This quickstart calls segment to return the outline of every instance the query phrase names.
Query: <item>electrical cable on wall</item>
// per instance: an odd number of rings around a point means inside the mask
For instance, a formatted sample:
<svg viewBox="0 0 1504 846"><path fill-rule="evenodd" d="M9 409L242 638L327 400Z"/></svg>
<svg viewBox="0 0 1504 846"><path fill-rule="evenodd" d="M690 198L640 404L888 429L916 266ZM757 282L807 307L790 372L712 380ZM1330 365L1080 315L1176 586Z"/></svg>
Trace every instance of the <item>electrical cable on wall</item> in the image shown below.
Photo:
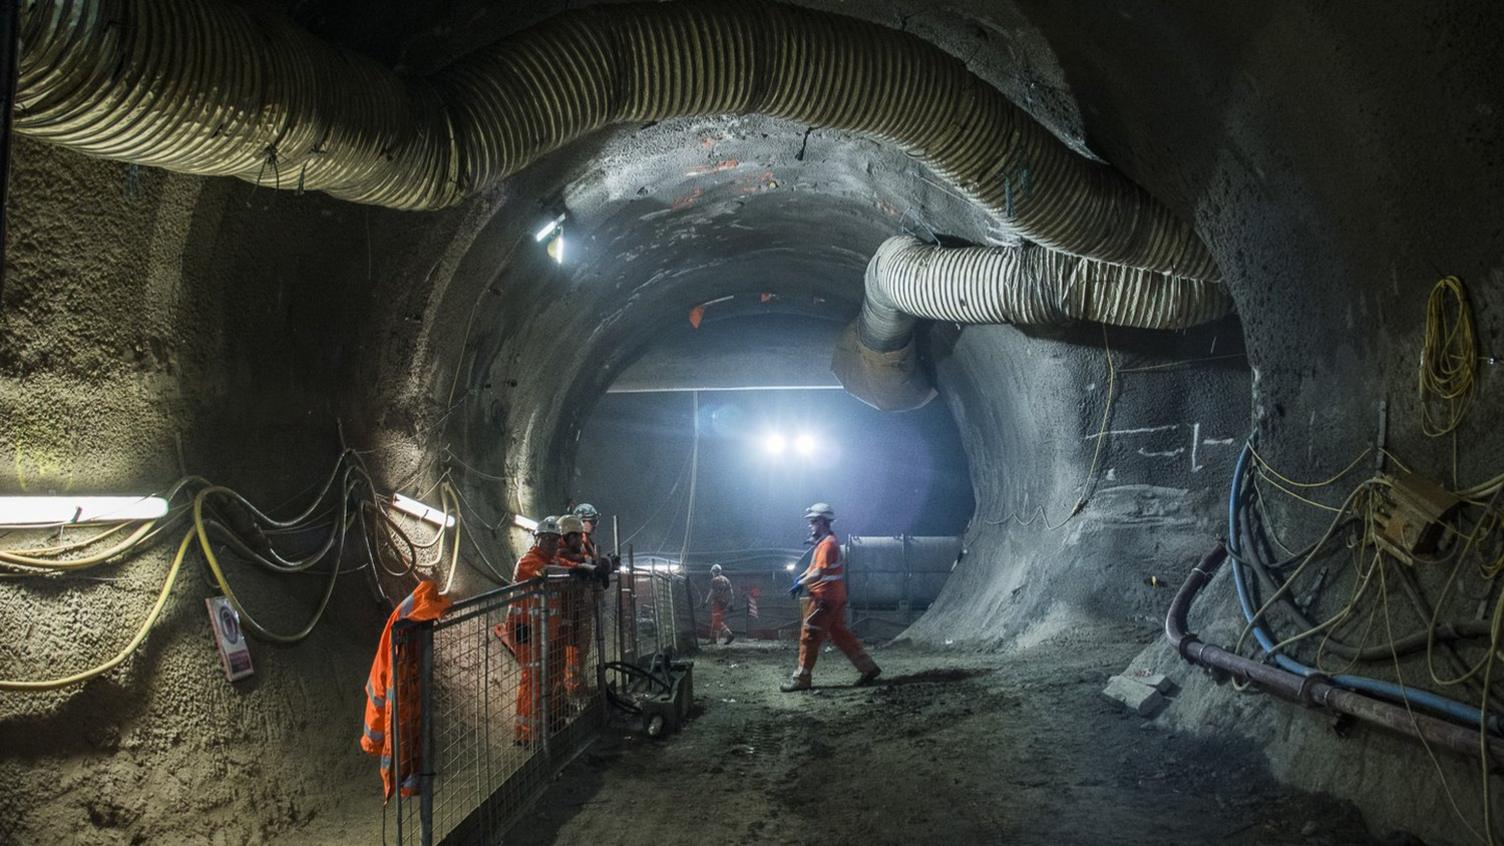
<svg viewBox="0 0 1504 846"><path fill-rule="evenodd" d="M116 668L141 646L164 610L186 557L196 545L215 583L236 610L247 633L260 640L289 645L306 639L324 618L340 575L368 570L377 594L390 604L381 576L417 580L420 567L451 589L460 558L460 537L464 524L458 493L445 478L436 483L442 498L441 524L434 537L419 545L383 506L384 499L358 453L345 449L329 475L301 511L290 518L274 518L234 490L191 476L174 483L163 495L168 504L166 514L154 520L125 521L90 530L86 537L0 551L0 568L7 577L29 579L56 577L128 560L144 552L188 521L191 525L181 538L156 601L129 642L111 658L86 670L49 680L0 680L0 691L47 691L81 683ZM325 580L315 608L304 625L292 632L274 631L251 613L235 591L224 558L225 553L275 575L317 575ZM299 536L316 532L323 536L311 552L289 556L279 550L272 536ZM349 530L359 527L365 561L352 568L342 568ZM430 562L419 561L422 549L437 550ZM57 532L63 526L25 528ZM104 549L95 548L127 533Z"/></svg>

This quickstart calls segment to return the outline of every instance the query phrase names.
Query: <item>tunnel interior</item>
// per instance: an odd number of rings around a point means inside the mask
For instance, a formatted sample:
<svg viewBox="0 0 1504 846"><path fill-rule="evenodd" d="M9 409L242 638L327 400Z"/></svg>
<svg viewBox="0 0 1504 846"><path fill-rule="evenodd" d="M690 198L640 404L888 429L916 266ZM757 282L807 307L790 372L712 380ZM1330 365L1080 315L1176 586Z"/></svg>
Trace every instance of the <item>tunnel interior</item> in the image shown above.
<svg viewBox="0 0 1504 846"><path fill-rule="evenodd" d="M1039 670L964 706L966 720L1051 720L1050 685L1070 685L1072 737L1121 727L1120 706L1096 706L1107 675L1171 677L1175 692L1142 735L1182 737L1208 772L1258 770L1307 801L1340 803L1315 842L1493 843L1498 826L1497 727L1478 729L1480 702L1499 710L1491 676L1498 638L1500 435L1492 394L1504 283L1502 13L1494 4L1462 0L1413 6L1080 4L1019 0L935 4L888 0L745 7L747 18L881 28L868 55L853 36L797 67L841 92L822 120L772 108L616 120L570 135L567 103L518 123L540 151L481 185L455 175L511 144L461 157L462 118L537 95L503 87L484 108L454 93L490 46L638 7L620 4L173 1L169 3L29 2L20 10L16 124L8 133L0 354L0 496L164 495L172 511L109 533L68 520L0 528L0 775L0 842L374 842L387 812L373 760L357 746L372 659L386 619L421 578L460 602L506 585L534 540L525 523L592 501L635 550L677 561L695 582L713 562L777 573L800 554L809 501L833 502L840 537L958 536L958 552L913 617L857 631L912 682L878 689L890 699L934 681L925 666L985 673L993 660ZM1088 175L1067 217L1027 193L1070 168L1027 167L997 184L989 147L969 158L945 145L994 118L981 106L954 127L863 130L852 116L902 101L906 88L863 89L862 76L928 50L961 68L966 103L1001 96ZM1069 273L1070 318L977 317L997 303L956 282L919 307L909 347L873 347L871 259L895 235L917 239L934 269L962 250L1096 263ZM245 144L236 162L214 153L237 138L234 114L282 120L309 90L240 63L262 40L215 40L222 15L339 58L321 90L374 92L363 129L298 150ZM1281 635L1305 634L1283 650L1319 667L1290 704L1238 671L1202 671L1163 632L1180 586L1207 577L1189 624L1201 641L1279 669L1240 606L1244 562L1262 559L1288 584L1253 582ZM1334 702L1375 689L1343 685L1350 675L1450 698L1474 710L1414 708L1387 729L1333 717ZM1139 285L1226 299L1189 325L1092 318ZM254 675L228 683L204 608L232 583L242 621L284 637L251 639ZM984 808L959 815L1006 842L1075 842L1070 825ZM870 371L929 403L885 412L830 365L844 343ZM47 105L91 93L58 68L94 68L125 94L42 124ZM1397 490L1415 492L1440 534L1384 542ZM389 508L398 493L458 516L452 532ZM421 169L433 208L377 201L409 190L392 172ZM974 754L976 784L1018 785L1008 762ZM139 151L193 125L199 147L156 160ZM832 843L856 836L803 807L783 810ZM915 831L879 815L864 842L909 842ZM1449 750L1417 715L1451 722L1473 752ZM703 692L703 725L752 702ZM38 44L43 20L105 33ZM215 111L208 93L255 88L261 100ZM235 542L316 566L259 567ZM1123 842L1153 842L1153 815L1136 815ZM701 652L709 681L744 659ZM694 723L654 755L693 752ZM1197 564L1221 539L1233 548L1230 565ZM586 786L606 797L632 758ZM413 544L371 544L384 519ZM584 835L563 823L538 828L559 843ZM683 101L710 67L683 66ZM1326 654L1329 633L1368 657ZM195 496L219 526L193 530ZM701 836L684 826L657 832L655 843ZM342 166L340 143L376 152ZM1060 802L1083 785L1037 784ZM925 755L966 757L953 738ZM308 112L334 126L341 101ZM699 43L684 29L654 44ZM832 653L816 674L846 672ZM1334 677L1334 700L1311 693Z"/></svg>

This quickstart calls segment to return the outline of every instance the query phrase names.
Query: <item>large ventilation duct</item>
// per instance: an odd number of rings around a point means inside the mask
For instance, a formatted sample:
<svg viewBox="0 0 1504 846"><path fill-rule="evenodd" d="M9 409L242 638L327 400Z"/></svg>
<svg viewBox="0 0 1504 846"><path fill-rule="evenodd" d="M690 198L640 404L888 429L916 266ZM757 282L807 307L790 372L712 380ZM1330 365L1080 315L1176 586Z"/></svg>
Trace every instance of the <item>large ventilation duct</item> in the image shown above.
<svg viewBox="0 0 1504 846"><path fill-rule="evenodd" d="M454 204L574 139L611 124L686 116L757 113L884 138L915 155L1026 237L1055 250L1191 278L1217 279L1213 258L1188 225L1116 171L1078 156L955 58L910 34L832 14L762 2L688 2L599 6L572 11L487 47L426 79L404 79L360 56L317 41L280 18L212 0L32 0L25 5L15 129L89 154L202 175L232 175L273 188L319 190L349 200L403 209L432 209Z"/></svg>
<svg viewBox="0 0 1504 846"><path fill-rule="evenodd" d="M867 266L862 313L839 339L831 368L849 392L878 409L893 411L921 407L936 395L934 387L918 363L914 329L919 318L969 324L1055 325L1081 320L1109 325L1153 329L1180 329L1215 320L1233 311L1232 300L1219 284L1102 263L1035 247L946 247L930 245L905 234L885 240Z"/></svg>

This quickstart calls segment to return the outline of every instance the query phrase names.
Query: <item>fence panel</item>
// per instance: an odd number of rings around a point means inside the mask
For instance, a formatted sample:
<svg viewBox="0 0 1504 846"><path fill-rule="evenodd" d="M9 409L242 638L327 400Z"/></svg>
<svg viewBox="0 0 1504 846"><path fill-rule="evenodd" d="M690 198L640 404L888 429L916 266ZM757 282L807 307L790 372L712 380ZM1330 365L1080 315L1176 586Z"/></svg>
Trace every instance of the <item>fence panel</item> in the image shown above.
<svg viewBox="0 0 1504 846"><path fill-rule="evenodd" d="M415 704L419 714L394 713L394 724L412 726L394 739L394 759L407 780L395 799L397 844L492 845L542 793L555 773L586 747L605 723L606 666L614 660L638 664L655 650L687 654L695 644L688 588L682 575L652 571L623 572L609 589L564 576L513 585L457 603L441 621L398 626L393 633L393 667L397 667L395 703Z"/></svg>

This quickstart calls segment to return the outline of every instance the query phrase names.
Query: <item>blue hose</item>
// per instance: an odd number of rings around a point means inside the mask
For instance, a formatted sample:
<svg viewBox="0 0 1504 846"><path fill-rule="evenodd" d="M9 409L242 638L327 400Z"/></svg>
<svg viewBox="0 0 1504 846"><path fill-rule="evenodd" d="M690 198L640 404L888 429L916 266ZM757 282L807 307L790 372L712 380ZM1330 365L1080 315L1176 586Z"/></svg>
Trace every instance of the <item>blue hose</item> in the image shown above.
<svg viewBox="0 0 1504 846"><path fill-rule="evenodd" d="M1252 633L1260 646L1282 670L1306 677L1318 674L1317 670L1275 651L1275 642L1262 621L1254 623L1255 612L1250 588L1245 581L1240 559L1243 555L1238 515L1241 485L1252 449L1250 436L1240 453L1235 467L1228 502L1228 546L1237 598L1245 621L1252 624ZM1477 728L1484 715L1483 709L1427 691L1369 677L1343 674L1330 677L1332 682L1338 686L1391 701L1402 702L1442 715ZM1500 734L1500 718L1495 715L1488 715L1489 730Z"/></svg>

